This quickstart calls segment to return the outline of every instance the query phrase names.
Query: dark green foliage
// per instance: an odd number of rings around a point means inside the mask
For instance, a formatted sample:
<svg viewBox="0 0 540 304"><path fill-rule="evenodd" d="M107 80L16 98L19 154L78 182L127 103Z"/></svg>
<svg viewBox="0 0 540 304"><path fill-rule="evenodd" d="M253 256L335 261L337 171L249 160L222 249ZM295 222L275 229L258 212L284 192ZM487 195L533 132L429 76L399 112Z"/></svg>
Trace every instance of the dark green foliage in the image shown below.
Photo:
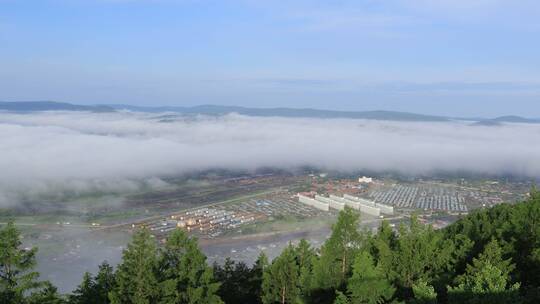
<svg viewBox="0 0 540 304"><path fill-rule="evenodd" d="M540 286L540 193L535 188L531 192L531 197L527 203L520 203L511 209L510 224L511 229L506 228L503 240L513 245L507 247L512 255L513 262L516 262L518 268L519 280L527 285ZM511 207L506 205L509 210Z"/></svg>
<svg viewBox="0 0 540 304"><path fill-rule="evenodd" d="M347 289L351 299L351 303L357 304L364 303L373 304L389 302L394 295L395 289L385 276L383 270L380 266L375 266L372 256L368 252L363 251L355 259L353 267L353 273L347 284Z"/></svg>
<svg viewBox="0 0 540 304"><path fill-rule="evenodd" d="M262 288L263 276L266 269L269 265L268 259L264 252L261 252L252 269L251 270L250 280L249 285L251 290L250 294L253 299L250 303L258 304L256 303L262 303Z"/></svg>
<svg viewBox="0 0 540 304"><path fill-rule="evenodd" d="M297 247L295 248L296 260L299 270L299 285L302 297L306 298L310 296L312 284L312 278L313 264L316 257L314 249L310 247L312 246L303 238L299 243Z"/></svg>
<svg viewBox="0 0 540 304"><path fill-rule="evenodd" d="M115 287L109 295L112 304L150 304L157 303L160 293L158 281L156 276L157 264L157 251L155 242L147 229L140 229L134 236L133 240L124 251L122 262L118 267L115 277Z"/></svg>
<svg viewBox="0 0 540 304"><path fill-rule="evenodd" d="M168 238L165 246L160 255L159 266L161 294L161 299L160 303L175 304L181 304L185 303L194 304L218 304L222 302L217 293L219 285L214 278L213 270L206 264L206 257L199 249L196 239L188 237L183 230L176 229Z"/></svg>
<svg viewBox="0 0 540 304"><path fill-rule="evenodd" d="M0 229L0 303L10 304L11 303L24 303L24 298L25 294L32 290L37 288L41 285L37 280L39 273L32 271L35 266L35 255L38 248L33 248L28 250L21 248L21 240L20 233L11 221L5 226Z"/></svg>
<svg viewBox="0 0 540 304"><path fill-rule="evenodd" d="M31 304L64 304L68 302L58 293L57 288L47 281L43 283L43 287L39 292L32 293L26 301L26 303Z"/></svg>
<svg viewBox="0 0 540 304"><path fill-rule="evenodd" d="M302 240L297 246L289 245L270 265L263 253L251 268L244 264L228 260L221 266L208 267L205 256L198 247L197 241L179 230L172 233L163 247L158 250L155 241L146 229L138 231L125 251L116 272L106 263L102 264L97 275L85 274L81 284L67 299L69 304L90 304L127 303L131 304L192 303L264 303L324 304L339 303L404 303L424 304L445 303L540 303L540 194L533 190L527 202L511 205L504 204L489 209L477 211L442 230L436 231L419 223L415 217L395 231L384 221L375 235L358 230L359 214L348 208L341 212L329 238L319 250L312 248L308 241ZM18 230L11 223L0 229L0 304L64 304L65 300L50 283L37 282L38 273L32 271L35 264L35 249L23 251Z"/></svg>
<svg viewBox="0 0 540 304"><path fill-rule="evenodd" d="M520 303L520 297L518 294L520 283L510 284L510 272L515 268L510 259L506 260L502 259L501 249L497 241L493 240L485 248L484 252L477 258L473 259L472 265L468 265L465 274L461 275L456 278L457 286L448 288L449 294L449 303L456 303Z"/></svg>
<svg viewBox="0 0 540 304"><path fill-rule="evenodd" d="M266 256L262 253L261 254L251 269L244 262L235 262L228 258L226 260L223 266L214 265L214 271L216 278L221 284L218 294L225 303L261 303L261 288L264 269L268 266L268 261Z"/></svg>
<svg viewBox="0 0 540 304"><path fill-rule="evenodd" d="M377 262L377 266L381 268L387 279L394 283L397 288L397 296L403 300L414 298L413 286L421 281L436 285L441 289L445 289L447 284L451 281L455 273L455 265L464 258L469 251L472 244L466 237L456 236L455 239L447 238L439 231L435 231L430 227L420 224L414 215L408 225L400 225L398 233L394 233L388 223L383 222L377 235L370 238L370 245L366 247L373 255Z"/></svg>
<svg viewBox="0 0 540 304"><path fill-rule="evenodd" d="M306 240L302 239L297 246L289 245L278 258L275 259L271 265L267 267L263 275L262 296L263 303L310 303L311 291L311 280L312 276L313 262L316 258L315 250L311 246Z"/></svg>
<svg viewBox="0 0 540 304"><path fill-rule="evenodd" d="M334 300L333 304L349 304L350 302L345 294L339 291L338 291L336 295L335 302Z"/></svg>
<svg viewBox="0 0 540 304"><path fill-rule="evenodd" d="M469 274L474 273L475 270L483 268L488 264L496 267L503 273L501 273L505 278L509 278L511 272L515 270L515 265L511 263L511 259L503 259L502 249L499 244L497 240L494 239L486 245L482 253L478 257L473 259L473 265L467 265L465 276ZM461 276L457 278L458 282L464 276Z"/></svg>
<svg viewBox="0 0 540 304"><path fill-rule="evenodd" d="M105 260L99 267L98 274L94 278L94 292L96 303L102 304L106 304L110 303L108 295L114 289L115 285L115 276L112 268Z"/></svg>
<svg viewBox="0 0 540 304"><path fill-rule="evenodd" d="M432 286L428 284L424 281L420 280L420 281L416 283L412 286L414 297L415 298L407 302L409 303L414 304L437 304L437 294Z"/></svg>
<svg viewBox="0 0 540 304"><path fill-rule="evenodd" d="M265 271L263 275L262 292L262 303L267 304L279 303L282 304L288 303L290 304L299 302L301 294L299 284L299 268L296 259L295 248L290 244L272 263Z"/></svg>
<svg viewBox="0 0 540 304"><path fill-rule="evenodd" d="M415 217L413 217L408 227L401 225L393 256L393 264L390 273L394 278L399 286L406 288L411 288L417 281L422 280L430 282L446 270L446 266L451 262L451 254L453 251L453 247L443 239L442 235L434 230L429 226L425 226L419 223Z"/></svg>
<svg viewBox="0 0 540 304"><path fill-rule="evenodd" d="M392 270L393 260L393 251L396 247L396 242L397 238L394 232L387 221L382 221L381 226L379 227L377 235L371 238L371 242L370 247L366 248L371 250L373 256L378 262L380 266L389 277Z"/></svg>
<svg viewBox="0 0 540 304"><path fill-rule="evenodd" d="M245 263L241 262L237 263L229 258L227 258L223 266L214 265L214 271L216 279L221 283L218 293L221 299L226 303L253 303L257 301L258 296L251 293L251 270Z"/></svg>
<svg viewBox="0 0 540 304"><path fill-rule="evenodd" d="M449 303L501 303L520 303L520 298L518 292L520 287L519 282L510 286L508 279L500 269L492 265L488 262L481 268L475 268L474 272L468 273L463 279L462 283L455 287L449 287Z"/></svg>
<svg viewBox="0 0 540 304"><path fill-rule="evenodd" d="M95 289L95 283L90 273L86 272L83 276L82 282L72 294L69 298L69 303L72 304L99 303L96 298Z"/></svg>
<svg viewBox="0 0 540 304"><path fill-rule="evenodd" d="M521 282L520 290L525 295L524 300L533 303L540 303L540 194L532 188L530 198L525 202L512 205L506 204L501 204L490 209L478 211L453 224L444 231L446 237L452 238L465 235L475 243L472 251L460 262L466 264L472 262L473 257L478 256L484 249L488 243L495 239L500 247L500 252L506 259L510 258L515 265L515 270L499 269L505 273L510 273L511 282ZM459 269L458 274L463 273L466 269Z"/></svg>
<svg viewBox="0 0 540 304"><path fill-rule="evenodd" d="M351 266L355 255L361 247L361 236L358 230L359 218L359 214L347 206L339 215L337 221L332 228L332 234L322 247L320 257L314 264L313 275L313 285L314 289L338 289L344 284L351 270Z"/></svg>
<svg viewBox="0 0 540 304"><path fill-rule="evenodd" d="M540 194L533 188L530 199L526 202L520 203L514 205L502 204L489 209L476 212L462 219L449 227L445 232L450 237L457 235L465 235L474 242L474 247L469 257L469 261L483 251L484 246L493 239L497 239L502 248L504 255L511 257L516 264L517 270L516 274L519 280L527 285L537 285L540 281L540 261L538 257L540 245Z"/></svg>
<svg viewBox="0 0 540 304"><path fill-rule="evenodd" d="M98 273L94 278L90 273L86 272L80 285L73 292L69 297L69 304L106 304L110 303L108 295L114 288L114 276L113 269L107 262L103 262L99 267Z"/></svg>

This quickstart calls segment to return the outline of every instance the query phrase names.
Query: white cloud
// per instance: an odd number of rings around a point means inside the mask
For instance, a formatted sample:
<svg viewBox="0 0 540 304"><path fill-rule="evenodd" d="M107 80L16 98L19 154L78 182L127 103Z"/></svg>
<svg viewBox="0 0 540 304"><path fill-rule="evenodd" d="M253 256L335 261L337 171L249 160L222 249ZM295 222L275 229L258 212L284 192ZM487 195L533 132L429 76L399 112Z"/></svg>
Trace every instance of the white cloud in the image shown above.
<svg viewBox="0 0 540 304"><path fill-rule="evenodd" d="M393 170L414 174L440 170L452 171L463 170L478 173L508 173L534 177L540 176L540 142L531 139L540 136L540 125L513 124L496 127L471 126L461 122L441 123L385 122L341 119L305 119L249 117L234 115L211 117L184 118L174 115L170 117L137 113L101 113L57 112L53 113L25 114L0 113L0 169L0 204L14 203L21 197L33 197L57 191L71 191L77 193L100 190L126 191L135 189L143 184L149 186L160 184L159 177L212 168L253 169L264 166L287 168L309 165L338 170Z"/></svg>

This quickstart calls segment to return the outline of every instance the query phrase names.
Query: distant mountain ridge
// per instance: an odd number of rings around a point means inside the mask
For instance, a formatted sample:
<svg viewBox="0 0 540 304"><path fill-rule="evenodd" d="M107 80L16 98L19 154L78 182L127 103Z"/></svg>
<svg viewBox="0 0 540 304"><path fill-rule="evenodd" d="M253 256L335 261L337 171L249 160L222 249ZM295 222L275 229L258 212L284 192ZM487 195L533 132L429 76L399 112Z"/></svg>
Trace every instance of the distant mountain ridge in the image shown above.
<svg viewBox="0 0 540 304"><path fill-rule="evenodd" d="M524 123L540 123L540 119L536 119L526 118L518 116L502 116L491 120L498 122L505 122Z"/></svg>
<svg viewBox="0 0 540 304"><path fill-rule="evenodd" d="M528 118L526 118L518 116L503 116L492 119L481 119L476 121L473 125L478 126L499 126L505 123L523 123L536 124L540 123L540 119Z"/></svg>
<svg viewBox="0 0 540 304"><path fill-rule="evenodd" d="M118 104L96 105L77 105L69 103L49 101L21 101L19 102L0 102L0 111L25 112L54 111L78 111L101 112L110 112L124 110L140 112L155 113L169 112L194 115L198 114L207 115L222 115L233 113L249 116L270 117L274 116L278 117L317 118L344 118L377 120L400 121L442 122L456 120L461 120L470 121L479 126L495 126L504 123L540 123L540 119L530 118L526 118L518 116L503 116L491 119L473 118L459 118L443 116L418 114L414 113L393 111L345 111L325 110L306 108L252 108L237 106L205 105L188 107L170 106L149 107Z"/></svg>
<svg viewBox="0 0 540 304"><path fill-rule="evenodd" d="M48 101L22 101L20 102L0 102L0 110L18 112L26 112L49 111L80 111L103 112L111 112L116 110L114 108L103 105L77 105L68 103Z"/></svg>
<svg viewBox="0 0 540 304"><path fill-rule="evenodd" d="M113 105L108 106L120 110L127 110L145 112L171 112L187 114L197 114L220 115L231 113L237 113L242 115L268 117L276 116L281 117L321 118L346 118L401 121L449 121L447 117L427 115L403 112L391 111L364 111L360 112L348 111L323 110L307 108L302 109L294 108L251 108L236 106L205 105L189 107L145 107L125 105Z"/></svg>

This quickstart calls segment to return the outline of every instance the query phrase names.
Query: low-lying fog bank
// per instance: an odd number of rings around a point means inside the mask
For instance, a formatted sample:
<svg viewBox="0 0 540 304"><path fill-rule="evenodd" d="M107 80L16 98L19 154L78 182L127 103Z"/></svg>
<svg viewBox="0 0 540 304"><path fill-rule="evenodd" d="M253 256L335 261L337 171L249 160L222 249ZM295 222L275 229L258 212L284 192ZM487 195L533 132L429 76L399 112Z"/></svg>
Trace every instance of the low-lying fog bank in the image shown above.
<svg viewBox="0 0 540 304"><path fill-rule="evenodd" d="M0 117L0 169L0 206L7 206L42 195L67 191L73 193L90 193L94 191L127 191L143 187L162 187L167 185L159 177L215 168L250 170L261 167L294 168L307 165L330 170L390 170L408 174L423 174L435 171L463 171L486 174L509 174L532 177L540 176L540 125L528 124L507 124L499 126L474 126L464 122L396 122L342 119L312 119L242 116L233 114L219 117L195 116L183 117L175 114L59 112L47 112L24 114L1 112Z"/></svg>

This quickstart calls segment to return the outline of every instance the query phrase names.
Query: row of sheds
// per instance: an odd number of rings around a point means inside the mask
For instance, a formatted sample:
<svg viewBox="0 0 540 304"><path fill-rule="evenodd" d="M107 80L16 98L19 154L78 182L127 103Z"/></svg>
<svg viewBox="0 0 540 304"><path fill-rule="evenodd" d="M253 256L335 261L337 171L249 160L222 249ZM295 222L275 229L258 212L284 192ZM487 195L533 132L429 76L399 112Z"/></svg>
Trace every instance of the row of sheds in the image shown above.
<svg viewBox="0 0 540 304"><path fill-rule="evenodd" d="M393 215L394 211L393 207L388 205L380 204L370 200L346 194L342 197L334 195L330 195L329 197L317 195L313 198L299 194L298 197L300 202L318 209L325 211L329 211L330 208L338 210L342 210L346 206L350 207L364 213L379 217L382 214Z"/></svg>

